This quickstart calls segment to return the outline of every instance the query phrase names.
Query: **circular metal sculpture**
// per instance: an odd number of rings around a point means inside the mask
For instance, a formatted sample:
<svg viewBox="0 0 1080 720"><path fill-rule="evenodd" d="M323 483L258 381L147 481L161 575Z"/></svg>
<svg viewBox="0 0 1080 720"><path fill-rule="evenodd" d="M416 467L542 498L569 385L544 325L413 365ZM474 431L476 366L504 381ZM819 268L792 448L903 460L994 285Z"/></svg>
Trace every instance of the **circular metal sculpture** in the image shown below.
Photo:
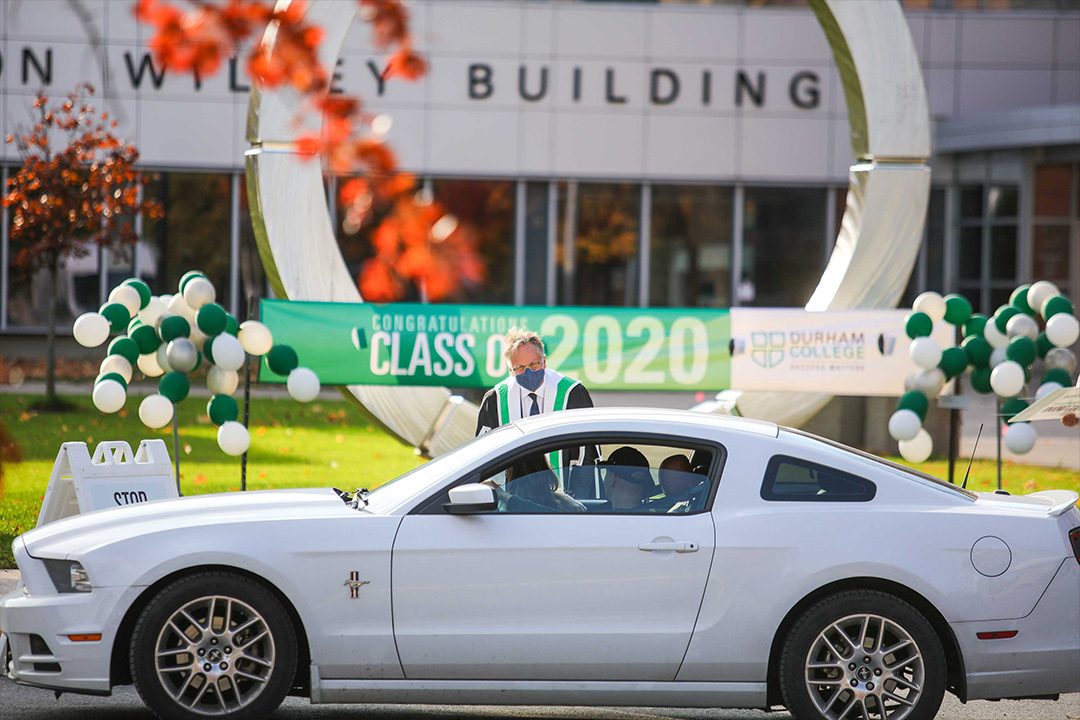
<svg viewBox="0 0 1080 720"><path fill-rule="evenodd" d="M907 283L919 250L929 189L930 122L920 67L903 13L896 2L855 3L842 0L811 0L811 5L826 34L844 87L854 156L845 213L832 256L806 308L812 310L895 307ZM260 256L275 294L283 298L347 302L363 301L341 256L327 206L321 166L295 153L297 97L292 92L252 90L248 115L247 187ZM346 392L378 423L405 442L434 457L472 437L477 409L441 388L353 385ZM741 414L796 426L806 422L830 400L829 395L748 393L740 397L737 408ZM357 9L356 4L314 0L307 5L307 19L326 30L319 57L325 66L333 66Z"/></svg>

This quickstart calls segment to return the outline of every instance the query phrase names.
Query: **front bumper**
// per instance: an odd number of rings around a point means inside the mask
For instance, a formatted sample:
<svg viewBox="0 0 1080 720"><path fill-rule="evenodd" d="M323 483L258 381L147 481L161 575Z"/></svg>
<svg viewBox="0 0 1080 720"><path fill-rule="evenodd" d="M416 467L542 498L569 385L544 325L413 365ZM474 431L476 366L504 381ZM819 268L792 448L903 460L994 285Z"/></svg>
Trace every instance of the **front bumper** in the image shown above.
<svg viewBox="0 0 1080 720"><path fill-rule="evenodd" d="M1073 557L1065 559L1031 613L1024 618L1009 620L951 623L966 665L968 699L1000 699L1055 695L1080 691L1080 566ZM977 632L1018 630L1015 637L1008 639L980 640L976 637Z"/></svg>

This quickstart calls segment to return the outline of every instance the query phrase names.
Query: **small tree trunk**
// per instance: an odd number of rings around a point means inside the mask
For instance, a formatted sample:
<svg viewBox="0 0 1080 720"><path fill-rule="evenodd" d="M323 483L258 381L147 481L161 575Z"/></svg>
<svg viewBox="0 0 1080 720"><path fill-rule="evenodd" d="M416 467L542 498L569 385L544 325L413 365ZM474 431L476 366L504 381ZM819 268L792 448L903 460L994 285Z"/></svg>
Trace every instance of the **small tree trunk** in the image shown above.
<svg viewBox="0 0 1080 720"><path fill-rule="evenodd" d="M46 369L46 395L45 402L48 407L55 407L58 403L55 387L56 323L56 294L59 258L55 255L49 260L49 276L47 322Z"/></svg>

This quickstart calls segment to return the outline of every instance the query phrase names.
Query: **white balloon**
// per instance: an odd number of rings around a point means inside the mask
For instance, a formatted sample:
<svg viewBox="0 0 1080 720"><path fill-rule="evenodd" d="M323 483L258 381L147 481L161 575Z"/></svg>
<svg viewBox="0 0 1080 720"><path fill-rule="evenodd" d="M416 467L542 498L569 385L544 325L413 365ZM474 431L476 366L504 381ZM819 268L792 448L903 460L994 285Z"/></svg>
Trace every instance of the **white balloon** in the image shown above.
<svg viewBox="0 0 1080 720"><path fill-rule="evenodd" d="M1033 427L1029 423L1022 422L1009 425L1004 436L1004 441L1006 446L1012 453L1020 455L1025 454L1033 448L1037 439L1036 433Z"/></svg>
<svg viewBox="0 0 1080 720"><path fill-rule="evenodd" d="M112 289L108 297L109 302L116 302L125 306L128 310L130 316L134 317L139 313L141 305L141 298L137 290L133 287L129 285L120 285Z"/></svg>
<svg viewBox="0 0 1080 720"><path fill-rule="evenodd" d="M158 357L157 353L146 354L140 355L137 361L138 369L147 377L153 378L161 376L165 371L158 362Z"/></svg>
<svg viewBox="0 0 1080 720"><path fill-rule="evenodd" d="M925 370L936 368L941 359L942 351L936 340L930 337L920 337L913 340L909 348L909 352L912 359L917 366Z"/></svg>
<svg viewBox="0 0 1080 720"><path fill-rule="evenodd" d="M921 428L921 420L916 412L904 408L893 413L888 422L888 431L891 437L898 441L909 441L915 438Z"/></svg>
<svg viewBox="0 0 1080 720"><path fill-rule="evenodd" d="M205 344L209 337L204 333L198 329L197 325L192 325L190 329L189 338L196 348L201 352L204 350Z"/></svg>
<svg viewBox="0 0 1080 720"><path fill-rule="evenodd" d="M287 390L292 397L299 402L309 402L318 396L321 385L318 377L312 370L302 367L297 367L289 373L287 380Z"/></svg>
<svg viewBox="0 0 1080 720"><path fill-rule="evenodd" d="M101 381L95 384L92 394L92 402L98 410L104 413L114 413L118 411L124 406L126 399L126 390L119 382L110 379Z"/></svg>
<svg viewBox="0 0 1080 720"><path fill-rule="evenodd" d="M995 348L991 353L988 363L990 368L993 368L999 365L1003 362L1007 360L1007 348Z"/></svg>
<svg viewBox="0 0 1080 720"><path fill-rule="evenodd" d="M167 350L167 344L163 343L157 350L155 354L155 359L158 365L162 370L164 372L169 372L173 369L168 361Z"/></svg>
<svg viewBox="0 0 1080 720"><path fill-rule="evenodd" d="M921 371L915 371L906 376L904 383L904 391L908 392L917 388L918 379Z"/></svg>
<svg viewBox="0 0 1080 720"><path fill-rule="evenodd" d="M238 339L246 352L255 356L262 356L269 352L273 344L273 338L270 330L262 323L252 320L248 320L239 325Z"/></svg>
<svg viewBox="0 0 1080 720"><path fill-rule="evenodd" d="M1006 348L1009 342L1009 338L998 330L992 316L986 323L983 332L984 337L993 348Z"/></svg>
<svg viewBox="0 0 1080 720"><path fill-rule="evenodd" d="M216 298L216 291L212 283L204 277L194 277L185 284L183 292L183 296L184 300L189 307L196 311L206 304L214 302Z"/></svg>
<svg viewBox="0 0 1080 720"><path fill-rule="evenodd" d="M217 436L219 447L226 453L233 456L238 456L246 452L250 444L250 436L248 430L240 423L236 421L227 421L220 426L218 430Z"/></svg>
<svg viewBox="0 0 1080 720"><path fill-rule="evenodd" d="M146 307L139 311L138 316L143 323L152 327L156 327L157 320L168 310L165 302L160 297L152 296Z"/></svg>
<svg viewBox="0 0 1080 720"><path fill-rule="evenodd" d="M930 399L937 397L943 389L947 379L944 373L941 369L934 367L934 368L922 371L918 376L916 382L916 388Z"/></svg>
<svg viewBox="0 0 1080 720"><path fill-rule="evenodd" d="M932 291L928 291L919 295L915 300L912 307L915 312L922 312L929 316L934 323L939 322L944 318L946 310L946 304L943 297L938 293Z"/></svg>
<svg viewBox="0 0 1080 720"><path fill-rule="evenodd" d="M1069 347L1080 338L1080 323L1075 316L1065 313L1059 313L1046 320L1046 335L1052 344L1059 348Z"/></svg>
<svg viewBox="0 0 1080 720"><path fill-rule="evenodd" d="M117 354L106 356L100 365L100 370L99 374L103 374L113 372L120 374L124 378L125 382L130 383L131 381L133 369L130 362L124 357Z"/></svg>
<svg viewBox="0 0 1080 720"><path fill-rule="evenodd" d="M993 369L991 373L990 382L992 388L996 394L1004 398L1016 397L1023 389L1025 381L1025 371L1016 361L1006 360Z"/></svg>
<svg viewBox="0 0 1080 720"><path fill-rule="evenodd" d="M211 344L211 354L213 358L213 363L224 370L235 371L242 367L245 359L244 349L236 338L226 332L215 336Z"/></svg>
<svg viewBox="0 0 1080 720"><path fill-rule="evenodd" d="M1035 399L1039 400L1051 393L1063 388L1063 386L1059 383L1051 381L1041 384L1036 392Z"/></svg>
<svg viewBox="0 0 1080 720"><path fill-rule="evenodd" d="M194 324L196 320L196 313L185 301L184 296L178 293L171 298L166 308L170 314L180 315L186 318L190 324Z"/></svg>
<svg viewBox="0 0 1080 720"><path fill-rule="evenodd" d="M1009 319L1006 328L1006 336L1010 339L1020 336L1028 337L1033 341L1037 339L1039 331L1038 325L1033 318L1025 314L1018 314Z"/></svg>
<svg viewBox="0 0 1080 720"><path fill-rule="evenodd" d="M1059 368L1063 369L1071 375L1076 371L1078 365L1076 355L1069 349L1062 347L1054 347L1048 351L1045 358L1046 369Z"/></svg>
<svg viewBox="0 0 1080 720"><path fill-rule="evenodd" d="M180 337L175 339L168 343L166 351L166 358L171 369L184 373L192 372L198 364L198 352L193 344L189 339Z"/></svg>
<svg viewBox="0 0 1080 720"><path fill-rule="evenodd" d="M1042 305L1045 299L1054 295L1061 294L1058 288L1054 283L1047 281L1038 281L1030 286L1027 296L1028 305L1036 312L1041 314Z"/></svg>
<svg viewBox="0 0 1080 720"><path fill-rule="evenodd" d="M159 394L153 394L144 398L139 407L139 418L148 428L157 429L163 427L171 422L174 412L174 406L169 399Z"/></svg>
<svg viewBox="0 0 1080 720"><path fill-rule="evenodd" d="M74 322L73 333L75 340L84 347L93 348L100 346L108 339L111 327L107 318L97 312L89 312L82 315Z"/></svg>
<svg viewBox="0 0 1080 720"><path fill-rule="evenodd" d="M919 463L926 461L930 456L933 444L932 439L928 432L922 427L911 440L899 441L899 450L902 456L910 462Z"/></svg>
<svg viewBox="0 0 1080 720"><path fill-rule="evenodd" d="M239 377L236 371L225 370L216 365L210 365L207 376L207 386L212 393L216 395L233 395L238 387Z"/></svg>

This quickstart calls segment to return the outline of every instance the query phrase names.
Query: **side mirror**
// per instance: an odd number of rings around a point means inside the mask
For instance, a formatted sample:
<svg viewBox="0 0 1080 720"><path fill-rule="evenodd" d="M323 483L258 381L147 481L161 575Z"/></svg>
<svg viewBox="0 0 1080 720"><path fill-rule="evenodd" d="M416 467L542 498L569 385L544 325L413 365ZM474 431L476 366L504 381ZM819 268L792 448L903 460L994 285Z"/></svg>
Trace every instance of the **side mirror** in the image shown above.
<svg viewBox="0 0 1080 720"><path fill-rule="evenodd" d="M444 510L451 514L474 514L497 510L497 503L494 489L489 486L477 483L468 483L449 489L449 502L443 505Z"/></svg>

